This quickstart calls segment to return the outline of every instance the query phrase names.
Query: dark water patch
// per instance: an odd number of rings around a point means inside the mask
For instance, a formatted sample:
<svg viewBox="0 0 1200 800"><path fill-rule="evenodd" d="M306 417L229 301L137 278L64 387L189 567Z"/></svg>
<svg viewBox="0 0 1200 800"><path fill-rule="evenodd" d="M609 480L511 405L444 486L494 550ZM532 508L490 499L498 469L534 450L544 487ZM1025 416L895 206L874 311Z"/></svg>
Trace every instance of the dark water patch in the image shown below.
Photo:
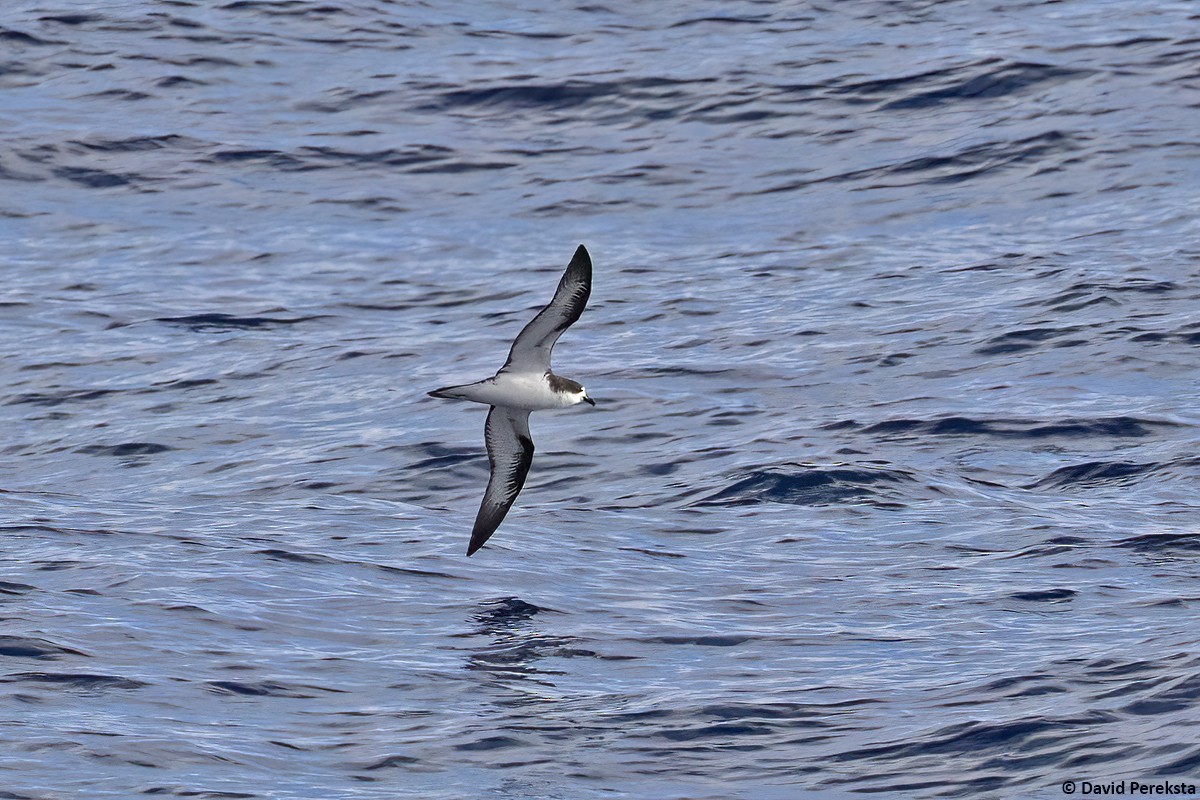
<svg viewBox="0 0 1200 800"><path fill-rule="evenodd" d="M382 166L403 167L430 163L448 158L456 152L451 148L432 144L420 144L401 148L389 148L372 151L353 151L324 146L305 146L300 151L306 160L325 162L330 166L360 166L374 169Z"/></svg>
<svg viewBox="0 0 1200 800"><path fill-rule="evenodd" d="M637 207L637 203L631 200L624 200L586 201L582 200L568 199L557 203L538 206L532 209L530 213L540 216L556 217L561 216L577 217L581 215L603 213L607 210L612 210L619 207Z"/></svg>
<svg viewBox="0 0 1200 800"><path fill-rule="evenodd" d="M718 704L701 707L698 711L700 715L723 719L762 720L775 720L825 726L829 724L827 716L830 709L842 709L880 704L881 700L872 698L858 698L823 704L809 704L780 702L763 704L747 703Z"/></svg>
<svg viewBox="0 0 1200 800"><path fill-rule="evenodd" d="M161 88L168 88L198 86L208 86L209 82L178 75L162 77L155 82L155 86Z"/></svg>
<svg viewBox="0 0 1200 800"><path fill-rule="evenodd" d="M750 475L701 500L695 505L735 506L767 502L797 505L821 505L870 500L877 496L879 488L916 482L911 474L897 470L853 467L825 468L796 463L750 471Z"/></svg>
<svg viewBox="0 0 1200 800"><path fill-rule="evenodd" d="M279 169L295 171L317 168L315 164L310 163L282 151L266 149L235 149L218 151L201 160L205 163L235 163L258 162Z"/></svg>
<svg viewBox="0 0 1200 800"><path fill-rule="evenodd" d="M172 796L191 798L201 800L254 800L263 796L243 792L216 790L205 791L182 787L151 787L140 792L141 794L150 795L168 794ZM155 767L159 765L147 764L144 766Z"/></svg>
<svg viewBox="0 0 1200 800"><path fill-rule="evenodd" d="M0 42L33 46L63 45L68 43L60 40L49 40L40 38L24 32L13 29L5 28L0 28Z"/></svg>
<svg viewBox="0 0 1200 800"><path fill-rule="evenodd" d="M746 737L761 736L778 732L773 726L753 723L716 723L718 724L698 725L682 728L673 728L654 731L652 735L672 741L684 742L708 739L731 740L737 741ZM756 745L748 745L752 749L756 749ZM745 743L740 743L745 747Z"/></svg>
<svg viewBox="0 0 1200 800"><path fill-rule="evenodd" d="M1167 688L1153 693L1126 706L1122 710L1128 713L1143 716L1170 714L1189 710L1200 704L1200 675L1190 673Z"/></svg>
<svg viewBox="0 0 1200 800"><path fill-rule="evenodd" d="M78 13L72 14L56 14L40 16L38 21L51 22L55 22L66 25L74 26L92 22L100 21L104 18L98 14Z"/></svg>
<svg viewBox="0 0 1200 800"><path fill-rule="evenodd" d="M37 587L23 583L8 581L0 581L0 594L6 595L19 596L27 593ZM20 526L2 526L0 530L21 530Z"/></svg>
<svg viewBox="0 0 1200 800"><path fill-rule="evenodd" d="M505 84L481 88L455 88L438 93L437 101L417 106L420 111L450 111L477 108L498 108L508 110L533 110L553 111L576 109L603 101L610 106L617 101L625 101L627 113L642 118L660 119L674 114L683 100L682 87L691 84L709 83L716 79L703 78L691 80L651 77L644 77L621 81L595 81L574 79L556 83L533 83ZM662 106L660 101L667 101L667 106Z"/></svg>
<svg viewBox="0 0 1200 800"><path fill-rule="evenodd" d="M8 402L9 405L24 404L52 407L67 403L84 402L105 397L117 392L119 390L97 389L88 390L66 390L50 393L32 393L19 395Z"/></svg>
<svg viewBox="0 0 1200 800"><path fill-rule="evenodd" d="M364 92L347 89L336 89L325 93L331 98L328 100L299 102L296 107L298 111L308 111L327 114L341 113L392 96L393 92L389 90L384 90Z"/></svg>
<svg viewBox="0 0 1200 800"><path fill-rule="evenodd" d="M1045 674L1029 674L1031 675L1012 676L993 681L981 687L977 691L973 689L967 694L968 700L949 702L947 706L971 705L979 702L978 698L999 694L1007 698L1029 697L1063 693L1067 690L1052 683L1057 679Z"/></svg>
<svg viewBox="0 0 1200 800"><path fill-rule="evenodd" d="M276 560L298 563L313 564L328 564L343 563L335 559L320 555L314 554L299 553L276 548L253 551L258 555L263 555Z"/></svg>
<svg viewBox="0 0 1200 800"><path fill-rule="evenodd" d="M886 103L881 107L885 110L910 109L923 109L964 100L996 98L1021 93L1033 87L1045 84L1052 85L1093 74L1088 70L1070 69L1047 64L1027 63L1010 63L992 67L992 62L980 62L965 69L961 68L943 73L939 78L947 78L945 85L930 89L917 91ZM990 67L981 74L961 77L960 72L973 71L985 66Z"/></svg>
<svg viewBox="0 0 1200 800"><path fill-rule="evenodd" d="M371 771L399 767L410 769L414 764L418 764L421 760L414 757L402 755L389 755L360 768L366 771Z"/></svg>
<svg viewBox="0 0 1200 800"><path fill-rule="evenodd" d="M750 191L736 192L734 197L796 191L823 183L838 184L850 182L872 189L907 187L925 184L951 184L964 182L994 171L1001 170L1029 161L1039 161L1056 152L1068 153L1076 149L1077 145L1072 138L1058 131L1049 132L1011 141L994 141L968 147L948 156L925 156L890 165L872 167L802 179ZM888 181L898 175L906 178L901 182ZM788 172L772 172L777 176Z"/></svg>
<svg viewBox="0 0 1200 800"><path fill-rule="evenodd" d="M1103 282L1089 281L1078 282L1049 298L1040 300L1032 300L1021 305L1028 306L1047 306L1059 312L1077 311L1096 304L1120 305L1126 301L1113 296L1128 292L1147 294L1165 294L1176 290L1180 287L1175 282L1133 277L1129 277L1116 282L1108 281Z"/></svg>
<svg viewBox="0 0 1200 800"><path fill-rule="evenodd" d="M1025 591L1012 593L1010 597L1015 600L1031 602L1058 602L1069 600L1077 595L1077 591L1061 588Z"/></svg>
<svg viewBox="0 0 1200 800"><path fill-rule="evenodd" d="M549 610L514 597L506 597L487 601L481 604L482 609L475 614L475 619L486 631L498 627L509 627L526 623L538 614Z"/></svg>
<svg viewBox="0 0 1200 800"><path fill-rule="evenodd" d="M125 457L156 454L173 450L171 446L147 442L130 442L113 445L90 445L79 448L75 451L83 454L119 457Z"/></svg>
<svg viewBox="0 0 1200 800"><path fill-rule="evenodd" d="M716 16L707 16L688 19L671 24L668 28L680 28L703 24L734 25L748 24L752 25L759 24L770 20L770 16L763 15L748 17Z"/></svg>
<svg viewBox="0 0 1200 800"><path fill-rule="evenodd" d="M119 89L113 89L88 95L86 97L107 100L117 100L127 102L137 102L151 98L155 96L148 93L136 91Z"/></svg>
<svg viewBox="0 0 1200 800"><path fill-rule="evenodd" d="M222 10L266 12L265 13L290 11L295 12L305 10L310 4L309 0L235 0L218 8Z"/></svg>
<svg viewBox="0 0 1200 800"><path fill-rule="evenodd" d="M1022 418L976 418L960 416L948 416L928 420L910 418L887 420L862 427L855 421L840 421L823 426L826 430L860 429L862 433L886 436L992 436L1004 438L1079 438L1088 439L1096 437L1139 438L1154 435L1155 429L1179 427L1178 423L1127 416L1093 418L1069 418L1053 421Z"/></svg>
<svg viewBox="0 0 1200 800"><path fill-rule="evenodd" d="M731 647L739 645L751 640L754 637L734 635L700 635L696 636L676 635L649 637L640 640L645 642L674 645L689 645L709 647Z"/></svg>
<svg viewBox="0 0 1200 800"><path fill-rule="evenodd" d="M863 103L894 95L905 89L915 90L943 78L947 78L960 72L965 67L960 66L932 70L891 78L884 78L859 81L831 88L829 92L833 95L851 95L857 98L856 102ZM807 93L819 87L810 83L780 87L786 91ZM976 62L975 66L989 66L999 63L999 59L988 59L980 62Z"/></svg>
<svg viewBox="0 0 1200 800"><path fill-rule="evenodd" d="M1054 536L1044 542L1001 557L1005 559L1016 558L1041 557L1065 554L1085 547L1091 543L1086 539L1070 536Z"/></svg>
<svg viewBox="0 0 1200 800"><path fill-rule="evenodd" d="M638 370L637 375L643 377L710 376L721 375L735 371L729 368L714 368L670 366L668 367L651 367Z"/></svg>
<svg viewBox="0 0 1200 800"><path fill-rule="evenodd" d="M1123 333L1135 334L1130 336L1130 341L1141 343L1152 342L1178 342L1188 345L1200 344L1200 332L1191 330L1191 326L1186 326L1170 331L1147 331L1143 328L1130 326L1122 329Z"/></svg>
<svg viewBox="0 0 1200 800"><path fill-rule="evenodd" d="M144 682L133 679L110 675L79 673L63 673L24 672L20 673L11 673L4 678L4 682L29 682L51 684L69 689L91 690L124 689L137 689L150 685Z"/></svg>
<svg viewBox="0 0 1200 800"><path fill-rule="evenodd" d="M365 209L393 213L403 213L408 211L410 207L398 205L395 198L384 196L352 198L323 198L315 200L313 204L326 204L346 206L361 209Z"/></svg>
<svg viewBox="0 0 1200 800"><path fill-rule="evenodd" d="M407 578L432 578L462 580L466 580L467 578L449 573L438 571L421 569L406 567L400 567L384 564L370 564L371 567L390 574L404 576Z"/></svg>
<svg viewBox="0 0 1200 800"><path fill-rule="evenodd" d="M620 92L620 85L612 82L597 82L570 81L560 84L538 84L506 85L477 89L457 89L442 93L437 104L422 105L418 110L451 110L457 108L480 106L504 106L520 108L566 108L591 102L599 98L612 96Z"/></svg>
<svg viewBox="0 0 1200 800"><path fill-rule="evenodd" d="M1141 552L1147 553L1168 555L1177 554L1200 554L1200 532L1194 533L1162 533L1142 534L1117 541L1114 546L1130 549Z"/></svg>
<svg viewBox="0 0 1200 800"><path fill-rule="evenodd" d="M56 660L65 655L71 655L87 657L86 653L39 638L10 635L0 635L0 656L38 659L43 660Z"/></svg>
<svg viewBox="0 0 1200 800"><path fill-rule="evenodd" d="M209 691L218 694L264 697L311 698L318 696L313 691L333 693L342 693L343 690L313 686L301 686L285 684L275 681L266 680L254 682L222 681L209 681L205 684L210 687Z"/></svg>
<svg viewBox="0 0 1200 800"><path fill-rule="evenodd" d="M1091 678L1102 682L1115 678L1133 675L1144 675L1162 670L1165 663L1188 659L1190 653L1180 653L1157 660L1150 660L1122 661L1117 659L1105 658L1092 661L1081 662L1077 659L1071 660L1067 663L1083 663L1087 675ZM1188 668L1200 666L1193 663Z"/></svg>
<svg viewBox="0 0 1200 800"><path fill-rule="evenodd" d="M158 136L139 136L116 139L72 140L67 143L90 150L101 152L142 152L158 150L183 144L198 144L195 140L176 134L167 134Z"/></svg>
<svg viewBox="0 0 1200 800"><path fill-rule="evenodd" d="M1134 483L1161 471L1165 465L1157 462L1140 463L1112 461L1092 461L1057 469L1035 482L1022 487L1028 489L1062 488L1067 489L1109 485L1122 485Z"/></svg>
<svg viewBox="0 0 1200 800"><path fill-rule="evenodd" d="M687 558L684 554L671 552L632 547L621 547L617 550L628 552L635 552L656 557L667 558Z"/></svg>
<svg viewBox="0 0 1200 800"><path fill-rule="evenodd" d="M153 391L166 391L183 390L214 385L218 385L221 382L217 379L206 378L202 379L181 379L155 384Z"/></svg>
<svg viewBox="0 0 1200 800"><path fill-rule="evenodd" d="M468 743L456 745L454 749L462 751L487 751L527 746L527 741L511 736L496 736L484 737Z"/></svg>
<svg viewBox="0 0 1200 800"><path fill-rule="evenodd" d="M116 531L99 528L86 528L76 527L54 526L47 524L20 523L0 525L0 532L16 533L21 532L28 532L36 534L47 533L58 535L114 535ZM35 562L41 564L50 564L59 562ZM60 562L66 565L74 562Z"/></svg>
<svg viewBox="0 0 1200 800"><path fill-rule="evenodd" d="M437 470L461 464L480 464L481 451L477 448L463 447L451 447L438 442L423 442L416 446L428 456L414 463L410 469L417 471Z"/></svg>
<svg viewBox="0 0 1200 800"><path fill-rule="evenodd" d="M298 324L321 318L322 315L306 316L289 318L257 316L243 317L217 312L212 312L176 317L165 317L155 318L155 321L171 325L181 326L197 332L225 332L233 330L247 330L270 329L275 327Z"/></svg>
<svg viewBox="0 0 1200 800"><path fill-rule="evenodd" d="M561 670L549 670L536 666L538 662L548 659L569 659L578 657L603 658L594 651L571 646L574 640L570 638L542 636L530 637L517 640L498 641L471 654L464 665L464 669L523 679L546 675L560 675L565 673Z"/></svg>
<svg viewBox="0 0 1200 800"><path fill-rule="evenodd" d="M850 761L883 759L887 760L936 755L964 756L1018 750L1030 751L1063 744L1078 736L1081 730L1117 721L1119 717L1114 713L1094 711L1068 718L1031 717L1001 722L968 722L945 727L928 735L906 741L865 747L831 756L834 761Z"/></svg>
<svg viewBox="0 0 1200 800"><path fill-rule="evenodd" d="M119 174L92 168L70 167L61 167L53 170L54 175L86 188L109 188L130 185L135 180L141 180L138 176L131 174Z"/></svg>
<svg viewBox="0 0 1200 800"><path fill-rule="evenodd" d="M975 352L982 355L995 355L1019 352L1036 348L1042 342L1080 330L1078 326L1062 328L1051 328L1047 327L1026 329L1008 332L991 338L985 346L977 348Z"/></svg>
<svg viewBox="0 0 1200 800"><path fill-rule="evenodd" d="M518 165L513 162L494 162L448 161L442 163L413 168L408 171L415 174L454 174L467 172L500 170L512 168Z"/></svg>
<svg viewBox="0 0 1200 800"><path fill-rule="evenodd" d="M1197 747L1174 761L1155 768L1155 773L1159 775L1192 775L1200 772L1200 747Z"/></svg>

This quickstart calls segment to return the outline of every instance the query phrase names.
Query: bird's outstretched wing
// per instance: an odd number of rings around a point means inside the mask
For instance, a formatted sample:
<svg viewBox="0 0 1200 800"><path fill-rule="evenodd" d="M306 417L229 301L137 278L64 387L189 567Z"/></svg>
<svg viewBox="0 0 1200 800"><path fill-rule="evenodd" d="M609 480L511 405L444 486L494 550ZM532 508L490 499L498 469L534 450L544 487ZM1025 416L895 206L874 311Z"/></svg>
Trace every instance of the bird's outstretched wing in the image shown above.
<svg viewBox="0 0 1200 800"><path fill-rule="evenodd" d="M490 464L490 478L473 529L467 555L472 555L490 538L505 517L523 486L532 461L534 449L528 426L529 411L491 406L485 426L485 441Z"/></svg>
<svg viewBox="0 0 1200 800"><path fill-rule="evenodd" d="M506 362L501 371L524 371L543 372L550 368L552 348L561 334L580 317L590 296L592 277L592 266L590 257L585 247L580 244L561 278L551 302L536 315L522 330L515 339Z"/></svg>

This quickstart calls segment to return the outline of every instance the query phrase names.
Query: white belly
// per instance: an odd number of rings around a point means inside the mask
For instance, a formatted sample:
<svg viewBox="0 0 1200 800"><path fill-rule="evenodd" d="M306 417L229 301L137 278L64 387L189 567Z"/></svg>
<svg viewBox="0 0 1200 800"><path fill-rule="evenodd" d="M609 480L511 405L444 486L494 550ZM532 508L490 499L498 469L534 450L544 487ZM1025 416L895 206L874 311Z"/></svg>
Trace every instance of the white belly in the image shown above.
<svg viewBox="0 0 1200 800"><path fill-rule="evenodd" d="M570 399L552 391L545 375L501 373L494 377L468 386L461 387L461 396L471 401L532 411L566 407L572 404Z"/></svg>

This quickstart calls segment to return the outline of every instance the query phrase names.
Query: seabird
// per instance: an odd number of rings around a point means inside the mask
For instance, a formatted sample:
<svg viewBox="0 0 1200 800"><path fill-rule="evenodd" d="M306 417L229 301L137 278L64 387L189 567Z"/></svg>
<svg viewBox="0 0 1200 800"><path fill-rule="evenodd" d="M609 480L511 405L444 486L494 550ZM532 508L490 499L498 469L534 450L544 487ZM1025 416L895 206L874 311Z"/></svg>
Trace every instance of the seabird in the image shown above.
<svg viewBox="0 0 1200 800"><path fill-rule="evenodd" d="M580 383L551 372L551 350L563 332L579 319L590 296L592 272L591 260L584 246L580 244L562 276L552 299L521 331L514 341L505 364L493 377L471 384L441 388L428 393L432 397L466 400L490 405L485 427L485 440L490 466L490 478L474 524L466 555L471 556L493 535L523 487L535 450L529 431L529 416L532 411L567 407L583 403L596 404Z"/></svg>

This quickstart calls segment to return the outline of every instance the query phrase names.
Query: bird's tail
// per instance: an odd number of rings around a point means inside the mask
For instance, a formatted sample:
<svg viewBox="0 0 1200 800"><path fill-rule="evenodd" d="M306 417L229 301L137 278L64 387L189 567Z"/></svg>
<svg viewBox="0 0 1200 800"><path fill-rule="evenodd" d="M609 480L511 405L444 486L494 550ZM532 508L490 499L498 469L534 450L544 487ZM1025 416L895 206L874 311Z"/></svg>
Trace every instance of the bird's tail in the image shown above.
<svg viewBox="0 0 1200 800"><path fill-rule="evenodd" d="M462 390L466 388L466 385L444 387L433 391L427 392L428 396L439 398L452 399L468 399L466 395Z"/></svg>

